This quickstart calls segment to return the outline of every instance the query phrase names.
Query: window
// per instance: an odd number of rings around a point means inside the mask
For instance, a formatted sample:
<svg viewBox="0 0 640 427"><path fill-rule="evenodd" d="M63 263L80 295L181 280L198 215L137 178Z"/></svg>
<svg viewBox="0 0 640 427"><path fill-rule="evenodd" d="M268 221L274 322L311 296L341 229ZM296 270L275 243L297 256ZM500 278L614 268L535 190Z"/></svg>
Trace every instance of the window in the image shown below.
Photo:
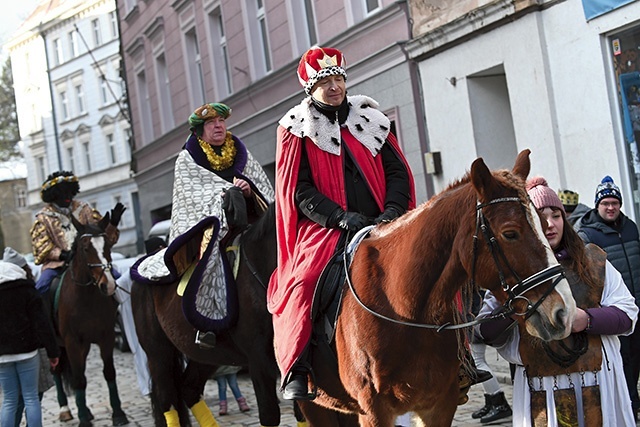
<svg viewBox="0 0 640 427"><path fill-rule="evenodd" d="M153 137L152 121L149 94L149 90L144 70L140 70L136 76L137 87L139 96L138 97L138 110L140 114L140 119L142 131L142 140L145 145L152 141Z"/></svg>
<svg viewBox="0 0 640 427"><path fill-rule="evenodd" d="M379 8L379 0L364 0L365 2L365 8L366 14L368 14Z"/></svg>
<svg viewBox="0 0 640 427"><path fill-rule="evenodd" d="M101 76L100 79L100 96L102 105L106 105L107 104L109 100L108 95L108 84L106 80L106 78Z"/></svg>
<svg viewBox="0 0 640 427"><path fill-rule="evenodd" d="M116 11L113 11L109 13L110 24L111 32L111 38L113 39L117 39L118 37L118 23Z"/></svg>
<svg viewBox="0 0 640 427"><path fill-rule="evenodd" d="M82 143L83 150L86 164L86 169L87 173L92 171L91 162L91 154L90 149L89 142L86 142Z"/></svg>
<svg viewBox="0 0 640 427"><path fill-rule="evenodd" d="M53 40L54 50L54 64L57 65L63 64L62 63L64 59L63 54L63 48L61 40L57 38Z"/></svg>
<svg viewBox="0 0 640 427"><path fill-rule="evenodd" d="M270 49L268 41L268 32L265 13L263 0L256 0L257 4L257 12L256 16L258 23L260 31L260 40L262 48L263 59L266 72L270 72L272 69Z"/></svg>
<svg viewBox="0 0 640 427"><path fill-rule="evenodd" d="M172 101L170 90L170 81L167 69L166 60L163 52L156 57L156 75L158 87L158 91L161 103L164 107L159 110L162 116L161 124L163 132L166 132L174 128Z"/></svg>
<svg viewBox="0 0 640 427"><path fill-rule="evenodd" d="M67 155L67 161L69 166L69 170L74 171L75 169L75 165L73 151L73 147L69 147L66 149Z"/></svg>
<svg viewBox="0 0 640 427"><path fill-rule="evenodd" d="M315 15L313 9L313 0L296 0L289 3L291 10L291 22L293 35L291 36L292 47L297 56L302 55L309 47L318 44Z"/></svg>
<svg viewBox="0 0 640 427"><path fill-rule="evenodd" d="M94 46L96 47L101 45L102 44L102 40L100 23L99 19L95 19L91 21L91 27L92 27Z"/></svg>
<svg viewBox="0 0 640 427"><path fill-rule="evenodd" d="M68 120L70 118L70 114L67 95L65 91L61 91L59 95L60 96L60 100L62 112L62 115L64 120Z"/></svg>
<svg viewBox="0 0 640 427"><path fill-rule="evenodd" d="M192 93L195 103L198 104L206 102L206 98L203 72L198 39L194 28L186 32L187 56L190 72L189 78L190 77L192 89Z"/></svg>
<svg viewBox="0 0 640 427"><path fill-rule="evenodd" d="M76 99L77 103L78 114L85 114L84 95L83 88L81 84L79 84L75 86Z"/></svg>
<svg viewBox="0 0 640 427"><path fill-rule="evenodd" d="M77 33L74 29L68 33L69 49L71 58L76 58L79 54L78 46Z"/></svg>
<svg viewBox="0 0 640 427"><path fill-rule="evenodd" d="M212 44L214 63L214 68L222 71L213 74L216 81L217 90L222 98L231 94L233 90L231 76L232 76L227 45L224 23L220 8L216 8L211 15L212 33Z"/></svg>
<svg viewBox="0 0 640 427"><path fill-rule="evenodd" d="M15 190L16 201L15 201L17 209L18 208L26 208L27 206L27 193L26 189L22 186L18 186Z"/></svg>
<svg viewBox="0 0 640 427"><path fill-rule="evenodd" d="M38 180L39 183L44 181L47 177L45 165L45 160L44 156L40 156L36 157L37 170Z"/></svg>
<svg viewBox="0 0 640 427"><path fill-rule="evenodd" d="M114 135L112 134L107 134L106 136L107 144L109 152L111 163L113 165L117 164L116 141L115 143Z"/></svg>

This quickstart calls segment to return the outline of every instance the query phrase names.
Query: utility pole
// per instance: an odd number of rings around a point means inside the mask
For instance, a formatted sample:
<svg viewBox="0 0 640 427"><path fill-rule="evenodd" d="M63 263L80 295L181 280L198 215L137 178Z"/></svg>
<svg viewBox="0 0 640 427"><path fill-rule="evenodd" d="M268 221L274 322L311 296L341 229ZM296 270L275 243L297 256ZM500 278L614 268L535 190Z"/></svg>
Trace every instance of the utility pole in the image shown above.
<svg viewBox="0 0 640 427"><path fill-rule="evenodd" d="M58 131L57 121L53 88L51 76L49 58L46 34L42 29L42 22L38 29L39 33L43 40L45 56L47 76L51 101L51 106L53 126L53 131L54 135L55 145L57 156L58 170L60 171L63 169Z"/></svg>

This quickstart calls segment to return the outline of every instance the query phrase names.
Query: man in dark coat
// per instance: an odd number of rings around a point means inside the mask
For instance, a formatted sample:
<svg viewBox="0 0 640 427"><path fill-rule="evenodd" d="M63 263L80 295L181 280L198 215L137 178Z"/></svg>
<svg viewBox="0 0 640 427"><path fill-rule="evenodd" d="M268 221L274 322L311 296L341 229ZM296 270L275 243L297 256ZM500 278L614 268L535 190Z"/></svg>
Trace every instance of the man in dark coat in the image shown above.
<svg viewBox="0 0 640 427"><path fill-rule="evenodd" d="M576 223L575 227L582 239L587 243L593 243L599 246L607 252L607 258L621 274L627 287L635 299L636 305L640 306L640 240L637 225L621 212L622 198L620 190L611 177L605 176L596 189L595 202L595 208L590 210ZM620 336L621 348L625 375L634 413L637 418L640 407L640 398L638 394L637 385L640 374L640 331L637 327L632 335L626 336Z"/></svg>

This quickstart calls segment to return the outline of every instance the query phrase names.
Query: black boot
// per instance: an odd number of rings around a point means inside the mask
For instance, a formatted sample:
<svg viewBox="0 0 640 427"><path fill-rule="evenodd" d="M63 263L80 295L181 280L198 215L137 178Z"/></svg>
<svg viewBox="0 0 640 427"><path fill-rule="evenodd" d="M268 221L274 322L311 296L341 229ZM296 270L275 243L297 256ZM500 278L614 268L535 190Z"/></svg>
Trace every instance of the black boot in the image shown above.
<svg viewBox="0 0 640 427"><path fill-rule="evenodd" d="M295 368L290 375L288 380L283 389L283 398L286 400L312 400L316 397L314 393L309 393L308 388L308 372L301 368Z"/></svg>
<svg viewBox="0 0 640 427"><path fill-rule="evenodd" d="M491 408L491 395L486 393L484 394L485 400L485 405L480 409L472 413L472 418L474 419L478 419L483 417L488 413Z"/></svg>
<svg viewBox="0 0 640 427"><path fill-rule="evenodd" d="M499 392L495 394L490 396L491 407L486 415L481 418L481 423L484 424L488 423L504 418L508 417L512 415L512 411L505 397L503 392Z"/></svg>

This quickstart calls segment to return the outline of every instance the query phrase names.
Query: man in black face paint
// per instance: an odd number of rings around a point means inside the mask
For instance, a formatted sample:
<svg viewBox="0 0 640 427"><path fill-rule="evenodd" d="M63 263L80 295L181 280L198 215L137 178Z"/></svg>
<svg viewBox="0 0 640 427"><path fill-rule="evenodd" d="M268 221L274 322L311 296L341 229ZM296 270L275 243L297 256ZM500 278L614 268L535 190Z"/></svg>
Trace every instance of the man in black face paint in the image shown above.
<svg viewBox="0 0 640 427"><path fill-rule="evenodd" d="M32 244L35 263L42 265L41 274L35 286L41 294L47 292L54 277L61 274L64 266L71 258L71 247L76 235L76 230L71 221L71 214L82 224L97 223L102 219L100 213L85 202L73 199L79 192L78 178L71 171L59 171L48 176L41 188L41 198L46 204L36 215L36 219L31 231ZM110 211L110 222L106 230L107 241L112 245L117 242L119 235L117 227L122 215L126 208L120 202Z"/></svg>

